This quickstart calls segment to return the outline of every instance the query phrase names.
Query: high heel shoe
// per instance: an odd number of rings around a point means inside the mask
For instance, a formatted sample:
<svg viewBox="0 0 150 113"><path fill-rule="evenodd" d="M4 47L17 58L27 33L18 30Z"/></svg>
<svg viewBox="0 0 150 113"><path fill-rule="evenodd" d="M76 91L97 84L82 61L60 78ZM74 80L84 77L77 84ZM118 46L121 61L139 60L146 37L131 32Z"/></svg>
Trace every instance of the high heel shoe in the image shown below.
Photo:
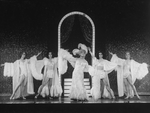
<svg viewBox="0 0 150 113"><path fill-rule="evenodd" d="M10 100L13 100L14 99L12 95L10 98Z"/></svg>
<svg viewBox="0 0 150 113"><path fill-rule="evenodd" d="M22 96L23 100L27 100L25 99L27 98L23 97Z"/></svg>
<svg viewBox="0 0 150 113"><path fill-rule="evenodd" d="M128 96L124 99L129 99L129 96Z"/></svg>
<svg viewBox="0 0 150 113"><path fill-rule="evenodd" d="M137 98L140 100L141 99L139 95L137 95Z"/></svg>
<svg viewBox="0 0 150 113"><path fill-rule="evenodd" d="M34 98L35 98L36 100L39 95L38 93Z"/></svg>

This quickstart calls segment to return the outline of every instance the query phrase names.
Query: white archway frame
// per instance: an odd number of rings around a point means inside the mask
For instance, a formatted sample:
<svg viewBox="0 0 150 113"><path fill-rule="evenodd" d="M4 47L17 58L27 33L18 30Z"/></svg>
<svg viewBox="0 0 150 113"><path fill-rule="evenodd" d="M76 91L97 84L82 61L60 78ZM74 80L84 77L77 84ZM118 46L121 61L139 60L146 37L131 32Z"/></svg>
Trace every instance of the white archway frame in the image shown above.
<svg viewBox="0 0 150 113"><path fill-rule="evenodd" d="M75 11L73 12L71 12L65 15L60 21L58 27L58 52L60 50L61 46L61 26L64 20L68 17L72 15L81 15L87 18L90 22L92 26L92 51L95 56L95 27L94 23L90 17L84 13L83 12ZM61 85L61 77L59 74L59 82Z"/></svg>

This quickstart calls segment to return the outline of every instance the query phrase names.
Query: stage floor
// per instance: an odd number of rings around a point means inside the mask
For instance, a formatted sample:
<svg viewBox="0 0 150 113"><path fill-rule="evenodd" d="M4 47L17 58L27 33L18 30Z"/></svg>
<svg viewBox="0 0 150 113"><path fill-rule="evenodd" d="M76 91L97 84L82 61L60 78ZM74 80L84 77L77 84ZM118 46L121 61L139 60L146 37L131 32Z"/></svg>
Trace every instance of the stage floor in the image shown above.
<svg viewBox="0 0 150 113"><path fill-rule="evenodd" d="M20 99L14 100L9 100L9 97L11 96L0 96L0 108L3 113L26 113L34 113L32 112L41 113L83 113L120 113L124 112L127 113L131 112L132 113L136 111L136 113L138 112L142 113L146 113L150 112L150 108L148 103L150 103L150 96L140 96L141 98L139 101L136 97L127 100L119 98L113 99L100 99L96 101L95 101L91 98L90 97L88 101L81 102L80 100L79 102L73 101L68 98L50 99L44 99L40 98L36 99L32 98L35 96L26 97L28 98L25 100Z"/></svg>
<svg viewBox="0 0 150 113"><path fill-rule="evenodd" d="M150 103L150 96L140 96L141 98L140 100L135 97L131 99L125 99L116 97L116 99L100 99L96 101L92 98L88 98L90 99L87 101L73 101L69 99L71 98L67 98L51 99L47 99L41 98L39 97L38 99L34 99L34 96L27 97L26 100L20 99L14 100L10 100L9 97L11 96L0 96L0 104L69 104L67 103L72 104L70 103L77 104L86 104L84 103L89 104L87 103L92 104L94 104L99 103L97 104L104 103Z"/></svg>

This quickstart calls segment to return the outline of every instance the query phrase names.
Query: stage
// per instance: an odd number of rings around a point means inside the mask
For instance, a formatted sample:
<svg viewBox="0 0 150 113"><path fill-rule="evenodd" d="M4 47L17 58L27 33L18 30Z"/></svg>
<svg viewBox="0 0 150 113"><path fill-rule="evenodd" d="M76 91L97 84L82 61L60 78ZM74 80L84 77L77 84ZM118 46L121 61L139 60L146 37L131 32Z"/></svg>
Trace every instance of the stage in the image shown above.
<svg viewBox="0 0 150 113"><path fill-rule="evenodd" d="M0 96L0 104L98 104L109 103L107 104L114 103L150 103L150 96L140 96L141 98L140 100L135 97L131 99L125 99L116 97L116 99L100 99L96 101L92 98L90 96L88 101L76 101L70 100L70 99L66 97L67 98L57 98L53 99L45 98L38 97L40 98L36 99L33 98L34 96L27 97L26 100L20 99L22 98L15 100L10 100L9 97L11 96Z"/></svg>
<svg viewBox="0 0 150 113"><path fill-rule="evenodd" d="M131 112L133 113L135 111L141 112L146 111L150 111L149 104L147 103L150 103L150 96L139 96L142 98L139 100L135 97L131 99L125 100L126 99L116 97L116 99L100 99L96 101L95 101L91 98L90 97L88 101L73 101L68 98L45 99L40 97L38 99L34 99L34 94L33 96L27 97L26 100L21 99L13 100L9 100L9 97L11 96L0 96L0 98L1 110L5 112L22 112L27 112L27 113L35 111L38 112L42 113L47 112L57 112L64 113L68 112L68 113L91 112L95 113L96 112L106 113L111 112L111 113L122 112L122 111L127 112Z"/></svg>

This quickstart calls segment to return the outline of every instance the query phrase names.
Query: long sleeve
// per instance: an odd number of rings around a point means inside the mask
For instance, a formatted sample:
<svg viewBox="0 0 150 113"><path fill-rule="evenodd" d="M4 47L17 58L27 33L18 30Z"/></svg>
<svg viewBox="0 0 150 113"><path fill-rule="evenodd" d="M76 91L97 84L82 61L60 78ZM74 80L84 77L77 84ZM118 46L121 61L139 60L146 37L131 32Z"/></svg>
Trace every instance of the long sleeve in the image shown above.
<svg viewBox="0 0 150 113"><path fill-rule="evenodd" d="M114 54L111 59L110 61L117 64L119 66L123 66L123 64L125 60L120 58L115 54Z"/></svg>
<svg viewBox="0 0 150 113"><path fill-rule="evenodd" d="M139 63L133 60L131 60L131 68L132 82L134 83L136 79L141 79L147 75L149 71L148 72L147 64L145 63Z"/></svg>
<svg viewBox="0 0 150 113"><path fill-rule="evenodd" d="M59 68L59 73L62 74L64 74L67 70L68 66L67 68L67 60L74 68L75 64L76 58L73 57L67 50L61 49L60 49L58 53L58 66L59 64L58 68L59 66L58 70Z"/></svg>
<svg viewBox="0 0 150 113"><path fill-rule="evenodd" d="M96 72L95 68L98 64L98 59L95 57L93 57L92 61L93 59L93 65L91 66L92 65L88 65L88 71L91 76L95 76L96 74L95 70Z"/></svg>
<svg viewBox="0 0 150 113"><path fill-rule="evenodd" d="M123 76L123 64L125 60L120 58L115 54L114 54L111 59L111 62L116 63L116 65L118 65L116 69L117 73L117 82L118 90L118 94L120 97L124 95L124 89Z"/></svg>
<svg viewBox="0 0 150 113"><path fill-rule="evenodd" d="M112 72L117 66L117 64L106 60L104 60L104 71L106 71L108 73Z"/></svg>
<svg viewBox="0 0 150 113"><path fill-rule="evenodd" d="M52 80L52 86L50 92L51 96L54 97L58 97L62 95L62 88L60 83L59 82L58 69L57 71L58 65L58 58L53 58L54 66L54 76Z"/></svg>
<svg viewBox="0 0 150 113"><path fill-rule="evenodd" d="M62 74L66 73L66 72L68 68L67 64L67 60L63 59L60 55L58 58L58 70L60 74Z"/></svg>
<svg viewBox="0 0 150 113"><path fill-rule="evenodd" d="M42 80L43 79L43 75L39 72L37 70L38 65L36 65L37 60L36 57L37 56L34 56L30 58L30 66L29 67L31 71L33 77L38 80ZM42 61L41 64L42 66ZM42 67L41 65L40 67Z"/></svg>
<svg viewBox="0 0 150 113"><path fill-rule="evenodd" d="M88 62L87 62L84 69L84 72L89 72L89 67Z"/></svg>

